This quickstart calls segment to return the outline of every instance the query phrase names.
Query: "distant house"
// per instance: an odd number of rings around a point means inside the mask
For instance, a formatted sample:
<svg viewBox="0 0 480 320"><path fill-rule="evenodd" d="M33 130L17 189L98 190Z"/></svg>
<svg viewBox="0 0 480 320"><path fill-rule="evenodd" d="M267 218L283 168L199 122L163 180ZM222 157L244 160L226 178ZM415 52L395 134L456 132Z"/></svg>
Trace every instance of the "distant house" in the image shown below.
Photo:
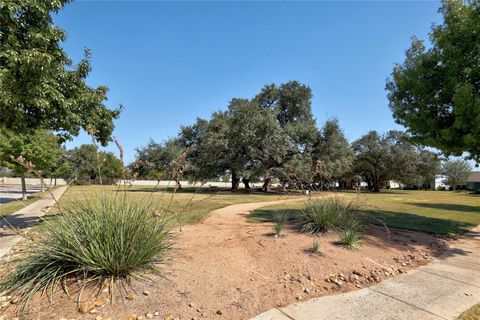
<svg viewBox="0 0 480 320"><path fill-rule="evenodd" d="M467 180L467 184L466 185L467 189L476 190L480 190L480 171L472 171L469 176Z"/></svg>
<svg viewBox="0 0 480 320"><path fill-rule="evenodd" d="M448 189L450 186L444 183L444 182L446 178L444 175L438 175L435 177L434 184L434 188L435 190L442 189Z"/></svg>

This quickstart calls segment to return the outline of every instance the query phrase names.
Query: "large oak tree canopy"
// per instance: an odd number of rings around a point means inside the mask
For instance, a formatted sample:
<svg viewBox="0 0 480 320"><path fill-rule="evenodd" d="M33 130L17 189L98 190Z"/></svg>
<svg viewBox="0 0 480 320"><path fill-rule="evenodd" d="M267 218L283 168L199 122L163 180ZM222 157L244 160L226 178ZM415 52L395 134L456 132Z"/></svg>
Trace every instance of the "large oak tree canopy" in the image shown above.
<svg viewBox="0 0 480 320"><path fill-rule="evenodd" d="M119 116L120 109L110 110L104 104L108 87L102 86L92 88L86 84L86 79L90 71L89 52L85 50L85 57L78 65L74 65L60 45L66 38L67 33L53 24L51 13L57 13L69 0L1 0L0 5L0 126L19 133L30 133L39 128L54 130L64 139L70 139L78 134L81 129L92 129L98 141L104 145L108 142L114 129L113 120Z"/></svg>
<svg viewBox="0 0 480 320"><path fill-rule="evenodd" d="M438 148L448 155L460 155L464 152L468 152L472 158L480 162L480 0L445 0L438 12L443 14L444 23L433 27L430 36L431 47L427 49L421 40L413 38L411 46L407 51L404 63L395 65L393 72L386 85L391 110L397 123L404 125L415 140L423 144Z"/></svg>

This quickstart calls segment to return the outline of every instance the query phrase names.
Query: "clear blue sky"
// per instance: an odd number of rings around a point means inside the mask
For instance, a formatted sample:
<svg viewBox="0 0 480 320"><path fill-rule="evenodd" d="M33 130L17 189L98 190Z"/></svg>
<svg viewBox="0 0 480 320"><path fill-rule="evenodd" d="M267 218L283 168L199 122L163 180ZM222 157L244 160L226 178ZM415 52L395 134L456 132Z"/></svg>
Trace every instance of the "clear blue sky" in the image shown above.
<svg viewBox="0 0 480 320"><path fill-rule="evenodd" d="M232 97L253 97L264 84L298 80L310 86L314 94L312 109L319 125L329 118L337 117L347 136L352 141L372 129L383 131L401 128L393 123L384 88L394 62L402 62L412 34L425 40L433 22L441 22L437 9L440 2L163 2L114 1L96 2L83 2L79 1L66 6L55 19L56 23L67 31L69 37L63 47L76 63L81 58L84 46L92 50L92 72L88 82L93 85L105 84L110 88L107 106L114 107L121 103L126 107L120 119L116 121L115 135L124 146L126 162L134 159L134 148L145 145L150 138L160 141L176 135L180 126L193 123L196 117L208 118L212 112L224 108ZM83 134L67 145L72 147L90 140Z"/></svg>

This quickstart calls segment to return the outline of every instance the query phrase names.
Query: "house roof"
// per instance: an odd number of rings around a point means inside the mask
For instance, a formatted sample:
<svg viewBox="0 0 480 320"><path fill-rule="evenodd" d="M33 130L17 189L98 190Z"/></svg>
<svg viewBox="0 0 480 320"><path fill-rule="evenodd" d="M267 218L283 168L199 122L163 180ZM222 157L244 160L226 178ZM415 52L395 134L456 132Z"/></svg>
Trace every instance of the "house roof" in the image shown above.
<svg viewBox="0 0 480 320"><path fill-rule="evenodd" d="M480 171L473 171L471 172L470 173L468 179L467 177L467 182L480 182Z"/></svg>

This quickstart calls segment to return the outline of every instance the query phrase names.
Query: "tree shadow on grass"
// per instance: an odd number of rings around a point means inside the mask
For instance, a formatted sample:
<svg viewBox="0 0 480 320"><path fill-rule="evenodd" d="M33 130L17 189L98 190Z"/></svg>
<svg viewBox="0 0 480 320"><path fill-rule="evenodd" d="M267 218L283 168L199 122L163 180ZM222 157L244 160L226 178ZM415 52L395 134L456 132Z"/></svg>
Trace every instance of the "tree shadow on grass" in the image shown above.
<svg viewBox="0 0 480 320"><path fill-rule="evenodd" d="M361 217L367 225L370 224L408 230L424 232L437 235L460 234L467 232L477 224L467 222L423 216L409 213L379 210L365 210L361 212ZM259 209L251 213L248 217L248 222L273 222L274 212L285 211L289 213L289 220L293 220L295 215L299 213L301 209L271 210L273 209Z"/></svg>
<svg viewBox="0 0 480 320"><path fill-rule="evenodd" d="M401 212L379 210L377 211L363 211L363 218L368 222L374 224L381 225L383 224L389 227L394 228L425 232L438 235L458 234L462 234L468 231L472 228L476 226L476 224L462 221L429 217L409 213Z"/></svg>
<svg viewBox="0 0 480 320"><path fill-rule="evenodd" d="M405 204L417 206L419 207L442 210L459 211L466 212L471 212L475 213L480 214L480 206L476 206L457 204L435 203L415 203L408 202Z"/></svg>
<svg viewBox="0 0 480 320"><path fill-rule="evenodd" d="M282 209L278 210L264 209L259 209L254 211L247 216L247 221L252 223L259 222L274 222L274 217L275 213L279 213L284 212L288 214L287 220L289 221L293 221L294 220L294 216L300 212L300 209Z"/></svg>

